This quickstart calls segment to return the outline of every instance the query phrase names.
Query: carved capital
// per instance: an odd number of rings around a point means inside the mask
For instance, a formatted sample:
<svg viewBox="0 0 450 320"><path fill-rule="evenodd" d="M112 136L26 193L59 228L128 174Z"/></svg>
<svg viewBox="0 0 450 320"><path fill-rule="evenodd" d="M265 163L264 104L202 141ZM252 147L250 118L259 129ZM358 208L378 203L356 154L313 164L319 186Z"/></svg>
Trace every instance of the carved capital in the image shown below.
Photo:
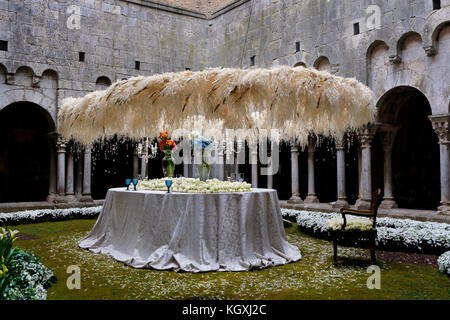
<svg viewBox="0 0 450 320"><path fill-rule="evenodd" d="M398 127L396 126L391 125L387 124L382 124L379 128L380 136L384 151L388 151L392 149L393 144L395 140L396 135L398 131Z"/></svg>
<svg viewBox="0 0 450 320"><path fill-rule="evenodd" d="M377 130L377 126L372 124L369 124L359 129L357 135L362 147L365 148L369 148Z"/></svg>
<svg viewBox="0 0 450 320"><path fill-rule="evenodd" d="M335 142L336 150L345 150L346 141L345 136L343 137L335 137Z"/></svg>
<svg viewBox="0 0 450 320"><path fill-rule="evenodd" d="M15 83L15 77L14 73L8 73L6 77L6 84L14 85Z"/></svg>
<svg viewBox="0 0 450 320"><path fill-rule="evenodd" d="M59 135L58 135L56 144L57 148L57 152L60 153L65 153L66 151L66 147L67 143L66 139Z"/></svg>
<svg viewBox="0 0 450 320"><path fill-rule="evenodd" d="M398 55L393 55L389 56L389 61L394 64L400 64L402 62L402 58Z"/></svg>
<svg viewBox="0 0 450 320"><path fill-rule="evenodd" d="M428 56L432 56L436 54L437 51L436 50L435 46L431 45L429 46L424 46L424 49L426 53Z"/></svg>
<svg viewBox="0 0 450 320"><path fill-rule="evenodd" d="M291 153L298 153L299 151L299 145L296 143L292 143L291 146Z"/></svg>
<svg viewBox="0 0 450 320"><path fill-rule="evenodd" d="M40 86L40 82L41 78L38 76L34 75L32 78L32 87L37 88L41 87Z"/></svg>
<svg viewBox="0 0 450 320"><path fill-rule="evenodd" d="M439 139L439 144L450 144L450 115L448 114L446 115L441 115L431 116L429 117L432 123L433 128L435 131Z"/></svg>

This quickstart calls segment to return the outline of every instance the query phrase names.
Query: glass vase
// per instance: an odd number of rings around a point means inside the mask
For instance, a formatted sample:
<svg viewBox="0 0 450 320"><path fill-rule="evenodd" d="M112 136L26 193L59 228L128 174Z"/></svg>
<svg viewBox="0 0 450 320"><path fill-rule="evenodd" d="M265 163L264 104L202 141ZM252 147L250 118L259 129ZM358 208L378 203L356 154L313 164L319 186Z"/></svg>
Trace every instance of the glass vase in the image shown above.
<svg viewBox="0 0 450 320"><path fill-rule="evenodd" d="M165 177L172 178L174 175L175 169L175 165L174 163L170 152L165 152L165 156L162 160L162 168L164 176Z"/></svg>
<svg viewBox="0 0 450 320"><path fill-rule="evenodd" d="M209 179L211 169L211 165L210 165L206 163L202 163L202 164L197 165L197 170L199 178L201 181L205 181Z"/></svg>

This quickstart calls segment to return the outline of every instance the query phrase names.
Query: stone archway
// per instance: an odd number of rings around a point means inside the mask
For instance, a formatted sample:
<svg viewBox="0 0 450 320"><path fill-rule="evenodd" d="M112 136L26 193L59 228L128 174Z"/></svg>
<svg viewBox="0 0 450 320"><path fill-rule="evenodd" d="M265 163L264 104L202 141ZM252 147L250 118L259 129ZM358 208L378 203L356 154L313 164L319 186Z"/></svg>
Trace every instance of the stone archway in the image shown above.
<svg viewBox="0 0 450 320"><path fill-rule="evenodd" d="M382 143L384 152L391 152L392 164L392 183L394 200L400 208L436 210L440 200L439 151L438 140L428 117L431 113L431 107L425 95L417 89L409 86L400 86L392 89L382 96L377 104L379 121L389 127L395 127L396 134L389 137L383 136L383 130L378 134ZM375 167L373 172L382 172L383 161L375 161ZM382 166L378 171L376 166ZM373 179L375 184L377 179Z"/></svg>
<svg viewBox="0 0 450 320"><path fill-rule="evenodd" d="M50 171L50 159L51 155L50 144L48 134L55 131L55 125L49 113L43 108L36 104L29 102L15 102L0 110L0 202L45 201L49 191Z"/></svg>

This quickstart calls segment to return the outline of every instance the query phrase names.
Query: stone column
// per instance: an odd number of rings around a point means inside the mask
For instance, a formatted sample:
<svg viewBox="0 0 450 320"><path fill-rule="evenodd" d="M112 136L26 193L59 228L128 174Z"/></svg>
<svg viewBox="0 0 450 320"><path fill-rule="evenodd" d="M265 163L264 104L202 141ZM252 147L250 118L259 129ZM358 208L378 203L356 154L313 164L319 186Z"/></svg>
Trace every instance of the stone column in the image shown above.
<svg viewBox="0 0 450 320"><path fill-rule="evenodd" d="M79 200L82 196L83 175L83 162L81 156L78 160L77 158L76 164L75 183L75 198Z"/></svg>
<svg viewBox="0 0 450 320"><path fill-rule="evenodd" d="M84 151L83 181L83 188L82 197L79 201L85 202L89 202L93 201L91 194L91 149L87 146Z"/></svg>
<svg viewBox="0 0 450 320"><path fill-rule="evenodd" d="M440 174L441 196L441 205L438 209L438 214L446 215L450 215L450 113L445 115L430 116L434 129L437 134L439 139L440 151Z"/></svg>
<svg viewBox="0 0 450 320"><path fill-rule="evenodd" d="M336 202L333 206L335 208L339 208L348 207L349 205L347 201L346 194L346 188L345 155L345 137L335 138L336 153L337 163L337 196L338 198Z"/></svg>
<svg viewBox="0 0 450 320"><path fill-rule="evenodd" d="M65 165L66 159L65 161L66 149L66 143L65 139L60 136L58 136L57 145L57 196L55 200L57 202L63 203L68 201L66 200L64 196L65 196Z"/></svg>
<svg viewBox="0 0 450 320"><path fill-rule="evenodd" d="M382 203L380 204L380 208L389 209L396 208L398 207L395 201L393 196L392 177L392 148L398 128L394 126L385 124L380 127L380 135L382 142L384 153L384 194Z"/></svg>
<svg viewBox="0 0 450 320"><path fill-rule="evenodd" d="M251 180L252 188L258 188L258 146L255 142L255 144L250 144L249 147L250 156L251 172Z"/></svg>
<svg viewBox="0 0 450 320"><path fill-rule="evenodd" d="M56 165L55 142L55 138L53 134L48 136L48 140L50 153L49 184L49 195L48 195L46 200L49 202L54 202L56 199Z"/></svg>
<svg viewBox="0 0 450 320"><path fill-rule="evenodd" d="M290 203L302 203L303 201L300 196L299 191L299 164L298 162L299 148L298 144L294 143L291 146L291 183L292 195L290 199L287 201Z"/></svg>
<svg viewBox="0 0 450 320"><path fill-rule="evenodd" d="M137 147L135 146L133 154L133 178L137 178L139 174L139 160L137 152Z"/></svg>
<svg viewBox="0 0 450 320"><path fill-rule="evenodd" d="M361 194L355 205L357 209L362 210L366 210L370 209L371 201L372 197L371 162L371 143L375 134L376 130L375 126L370 125L363 128L359 130L358 135L361 145L361 177L360 186Z"/></svg>
<svg viewBox="0 0 450 320"><path fill-rule="evenodd" d="M314 162L314 156L316 145L317 140L314 136L309 139L308 150L307 148L308 154L308 194L304 201L306 203L319 203L319 199L317 197L315 193L315 183Z"/></svg>
<svg viewBox="0 0 450 320"><path fill-rule="evenodd" d="M67 157L66 162L66 197L69 202L75 202L76 200L74 193L74 160L73 153L74 152L70 151L66 153Z"/></svg>

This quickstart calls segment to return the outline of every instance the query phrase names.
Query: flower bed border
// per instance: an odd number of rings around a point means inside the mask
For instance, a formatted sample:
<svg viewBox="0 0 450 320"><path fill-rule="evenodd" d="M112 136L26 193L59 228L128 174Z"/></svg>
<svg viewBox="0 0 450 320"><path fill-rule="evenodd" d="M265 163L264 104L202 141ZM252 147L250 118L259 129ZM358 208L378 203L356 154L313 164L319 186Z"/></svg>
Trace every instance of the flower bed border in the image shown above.
<svg viewBox="0 0 450 320"><path fill-rule="evenodd" d="M0 225L5 225L9 226L13 225L34 223L50 221L61 221L71 219L89 219L97 217L101 211L103 206L97 206L95 207L72 208L60 209L49 209L29 210L7 213L0 213Z"/></svg>
<svg viewBox="0 0 450 320"><path fill-rule="evenodd" d="M407 219L397 219L385 217L377 219L377 233L376 244L378 249L437 254L441 254L446 251L450 250L450 225L445 223L431 222L423 222ZM284 218L297 223L302 232L312 236L328 240L332 239L328 233L326 223L328 219L341 216L336 213L326 213L310 211L304 211L289 209L281 209ZM353 238L342 244L351 246L368 247L368 241L363 239Z"/></svg>

